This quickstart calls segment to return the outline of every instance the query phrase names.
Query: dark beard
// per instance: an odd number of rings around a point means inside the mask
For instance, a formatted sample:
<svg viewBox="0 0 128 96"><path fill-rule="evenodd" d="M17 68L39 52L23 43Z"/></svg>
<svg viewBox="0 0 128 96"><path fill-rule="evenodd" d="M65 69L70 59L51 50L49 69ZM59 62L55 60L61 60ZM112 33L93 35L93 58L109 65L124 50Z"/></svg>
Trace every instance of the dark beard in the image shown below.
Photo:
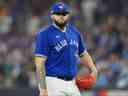
<svg viewBox="0 0 128 96"><path fill-rule="evenodd" d="M61 29L64 29L65 25L66 27L67 22L65 22L62 24L61 24L56 21L53 22Z"/></svg>

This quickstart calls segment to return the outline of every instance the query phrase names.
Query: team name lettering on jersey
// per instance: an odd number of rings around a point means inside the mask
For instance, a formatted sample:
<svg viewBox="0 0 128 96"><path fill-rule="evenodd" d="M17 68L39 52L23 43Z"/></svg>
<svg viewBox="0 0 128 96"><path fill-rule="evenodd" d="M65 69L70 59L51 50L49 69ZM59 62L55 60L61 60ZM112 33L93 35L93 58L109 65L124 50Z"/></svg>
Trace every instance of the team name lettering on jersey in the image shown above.
<svg viewBox="0 0 128 96"><path fill-rule="evenodd" d="M70 43L70 45L75 45L78 49L78 42L76 40L72 40L71 38Z"/></svg>
<svg viewBox="0 0 128 96"><path fill-rule="evenodd" d="M67 41L65 39L60 41L59 41L54 48L59 52L61 49L68 45ZM75 45L78 49L78 42L74 40L71 39L69 43L71 45Z"/></svg>
<svg viewBox="0 0 128 96"><path fill-rule="evenodd" d="M56 44L55 48L58 52L64 47L68 45L66 40L64 40L66 39L62 40Z"/></svg>

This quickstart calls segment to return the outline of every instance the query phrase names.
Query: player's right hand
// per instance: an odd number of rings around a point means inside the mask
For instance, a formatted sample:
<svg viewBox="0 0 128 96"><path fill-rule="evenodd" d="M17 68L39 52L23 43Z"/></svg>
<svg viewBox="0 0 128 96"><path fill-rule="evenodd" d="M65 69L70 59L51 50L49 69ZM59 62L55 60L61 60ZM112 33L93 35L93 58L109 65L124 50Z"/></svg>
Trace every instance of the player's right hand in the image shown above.
<svg viewBox="0 0 128 96"><path fill-rule="evenodd" d="M40 93L39 96L48 96L48 93L46 89L40 89Z"/></svg>

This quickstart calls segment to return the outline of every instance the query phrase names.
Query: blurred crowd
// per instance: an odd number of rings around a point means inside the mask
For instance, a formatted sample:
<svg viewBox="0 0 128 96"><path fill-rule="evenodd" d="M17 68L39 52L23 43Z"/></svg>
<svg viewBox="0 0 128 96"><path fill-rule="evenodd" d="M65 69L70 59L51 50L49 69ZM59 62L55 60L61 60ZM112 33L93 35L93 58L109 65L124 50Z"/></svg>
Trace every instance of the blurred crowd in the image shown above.
<svg viewBox="0 0 128 96"><path fill-rule="evenodd" d="M61 0L70 4L72 9L71 19L71 23L73 23L78 27L82 34L87 46L89 52L93 58L97 67L99 73L96 85L96 87L100 88L128 88L128 30L128 0L70 0L70 2L67 0ZM0 87L36 87L37 85L35 70L35 66L33 62L33 49L35 37L36 32L42 27L43 27L51 22L49 18L49 9L51 4L56 1L49 0L45 1L41 0L0 0Z"/></svg>

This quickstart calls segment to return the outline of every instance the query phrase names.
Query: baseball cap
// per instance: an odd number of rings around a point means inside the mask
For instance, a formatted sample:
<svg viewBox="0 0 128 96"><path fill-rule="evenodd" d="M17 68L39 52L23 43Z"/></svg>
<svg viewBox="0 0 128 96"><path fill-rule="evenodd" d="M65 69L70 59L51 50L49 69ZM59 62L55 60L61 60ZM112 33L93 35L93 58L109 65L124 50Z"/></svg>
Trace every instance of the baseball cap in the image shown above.
<svg viewBox="0 0 128 96"><path fill-rule="evenodd" d="M62 2L60 2L53 4L53 6L51 8L50 12L51 14L58 13L70 13L70 9L69 6Z"/></svg>

